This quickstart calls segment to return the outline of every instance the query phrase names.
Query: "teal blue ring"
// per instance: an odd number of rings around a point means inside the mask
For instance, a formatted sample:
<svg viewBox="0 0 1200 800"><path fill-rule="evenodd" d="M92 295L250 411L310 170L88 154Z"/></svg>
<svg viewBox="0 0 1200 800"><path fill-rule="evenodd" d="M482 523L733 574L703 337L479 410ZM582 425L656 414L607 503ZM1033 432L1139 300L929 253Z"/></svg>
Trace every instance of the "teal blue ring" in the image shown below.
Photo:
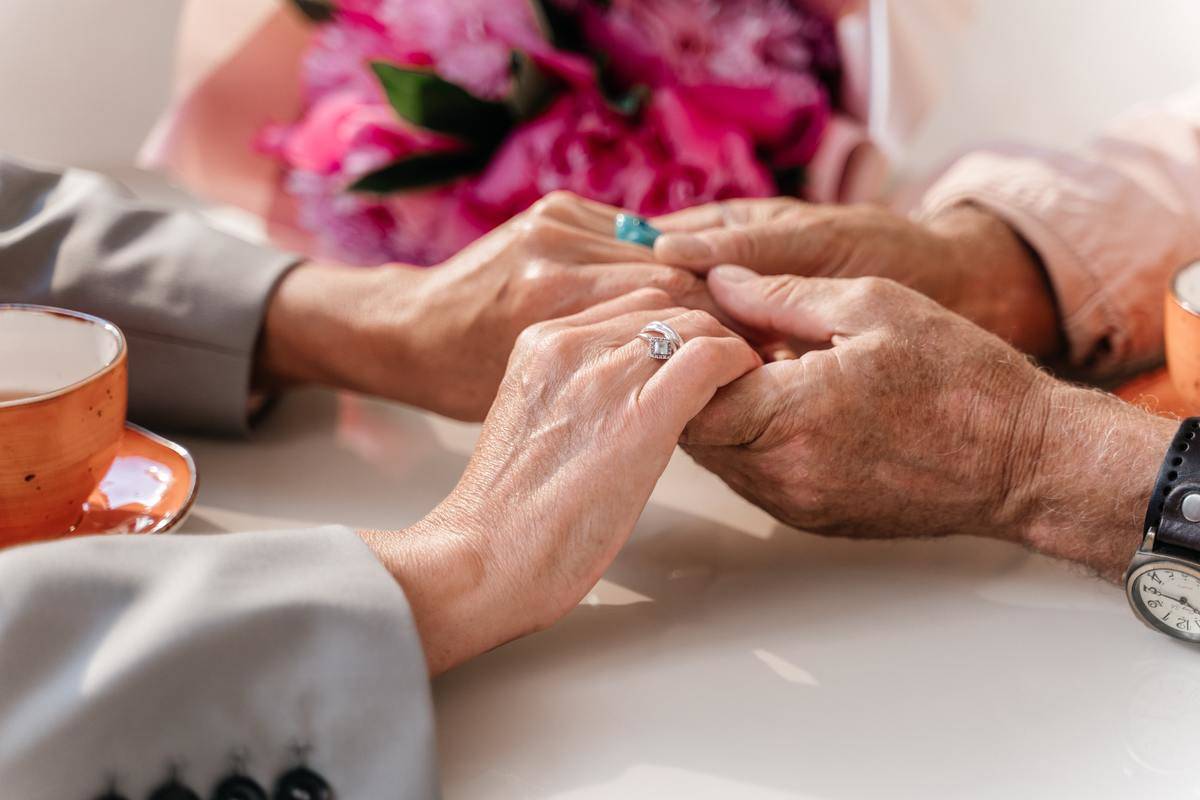
<svg viewBox="0 0 1200 800"><path fill-rule="evenodd" d="M618 213L614 220L614 235L617 240L652 248L661 232L652 225L644 218L634 214Z"/></svg>

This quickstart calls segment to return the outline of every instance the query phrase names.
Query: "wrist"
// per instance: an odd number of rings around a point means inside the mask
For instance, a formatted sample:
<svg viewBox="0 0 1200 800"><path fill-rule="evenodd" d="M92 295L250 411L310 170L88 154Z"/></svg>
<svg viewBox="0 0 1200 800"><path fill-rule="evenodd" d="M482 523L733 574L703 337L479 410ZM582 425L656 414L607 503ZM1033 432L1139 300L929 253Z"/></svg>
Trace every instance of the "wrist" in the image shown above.
<svg viewBox="0 0 1200 800"><path fill-rule="evenodd" d="M297 266L283 278L268 304L256 368L256 384L269 389L306 384L317 384L395 397L396 374L407 374L406 366L412 359L406 346L406 333L416 327L405 323L415 304L405 299L420 281L421 270L397 266L366 268L338 266L309 262Z"/></svg>
<svg viewBox="0 0 1200 800"><path fill-rule="evenodd" d="M488 586L486 564L470 538L436 512L402 531L361 531L360 535L403 589L424 651L431 676L436 676L512 638L502 633L504 625L495 618L501 607L491 599L493 595Z"/></svg>
<svg viewBox="0 0 1200 800"><path fill-rule="evenodd" d="M1109 580L1118 582L1143 537L1142 524L1158 470L1178 423L1148 413L1103 392L1051 382L1045 403L1046 417L1037 425L1041 432L1034 437L1041 443L1025 455L1033 458L1021 490L1025 511L1017 533L1018 541L1041 553L1080 563Z"/></svg>
<svg viewBox="0 0 1200 800"><path fill-rule="evenodd" d="M945 304L953 310L999 336L1023 351L1044 360L1060 355L1064 347L1054 294L1043 266L1037 255L1005 221L974 205L962 204L947 209L926 221L926 228L942 241L954 275L954 286Z"/></svg>
<svg viewBox="0 0 1200 800"><path fill-rule="evenodd" d="M574 607L578 598L554 590L557 582L547 577L552 568L538 571L545 564L536 547L512 549L511 542L529 542L529 529L515 520L510 510L492 507L485 499L489 492L464 482L425 518L401 532L359 532L405 591L423 645L431 675L436 675L510 641L546 628ZM497 549L494 543L509 543Z"/></svg>

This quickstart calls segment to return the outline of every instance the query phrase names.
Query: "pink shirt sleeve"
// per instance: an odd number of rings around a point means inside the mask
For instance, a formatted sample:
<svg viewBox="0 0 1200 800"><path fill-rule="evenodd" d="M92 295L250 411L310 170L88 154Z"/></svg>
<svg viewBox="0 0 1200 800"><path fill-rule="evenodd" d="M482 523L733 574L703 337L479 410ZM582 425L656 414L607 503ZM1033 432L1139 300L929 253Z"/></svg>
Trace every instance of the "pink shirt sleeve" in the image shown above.
<svg viewBox="0 0 1200 800"><path fill-rule="evenodd" d="M1026 147L1000 147L973 152L957 161L935 182L922 199L920 214L925 217L955 204L970 203L986 208L1007 221L1040 254L1055 292L1072 364L1094 374L1124 372L1162 360L1163 295L1171 275L1181 265L1200 258L1200 92L1199 88L1161 104L1137 108L1115 121L1102 136L1075 152L1056 152Z"/></svg>

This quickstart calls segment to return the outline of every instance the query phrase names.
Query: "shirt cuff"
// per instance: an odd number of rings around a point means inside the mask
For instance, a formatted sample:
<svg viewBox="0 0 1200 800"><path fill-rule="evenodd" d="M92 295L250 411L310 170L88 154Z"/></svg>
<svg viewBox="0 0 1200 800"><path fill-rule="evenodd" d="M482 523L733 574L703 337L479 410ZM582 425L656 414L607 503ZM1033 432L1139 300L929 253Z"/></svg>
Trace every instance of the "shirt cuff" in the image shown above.
<svg viewBox="0 0 1200 800"><path fill-rule="evenodd" d="M122 186L101 176L75 169L61 175L13 168L12 191L41 197L36 212L25 223L9 256L17 263L50 260L50 267L32 270L28 286L18 287L28 302L44 302L85 311L112 321L122 329L129 343L129 417L148 426L235 434L247 431L251 375L267 305L277 285L300 258L220 232L195 212L164 210L131 198Z"/></svg>
<svg viewBox="0 0 1200 800"><path fill-rule="evenodd" d="M121 325L129 343L129 417L147 427L242 435L248 432L255 410L263 408L265 399L251 393L257 349L268 304L280 281L301 261L298 257L248 243L214 231L205 231L188 249L186 259L194 263L179 266L161 312L132 319L128 309L121 314L127 321Z"/></svg>
<svg viewBox="0 0 1200 800"><path fill-rule="evenodd" d="M1016 148L973 153L957 161L939 178L924 196L917 216L929 218L959 204L971 204L989 211L1012 227L1039 256L1049 277L1061 318L1071 367L1098 376L1140 368L1161 359L1161 289L1129 267L1139 246L1129 238L1132 220L1117 213L1118 205L1129 204L1127 191L1114 185L1113 175L1098 176L1080 160L1075 173L1063 167L1061 153Z"/></svg>

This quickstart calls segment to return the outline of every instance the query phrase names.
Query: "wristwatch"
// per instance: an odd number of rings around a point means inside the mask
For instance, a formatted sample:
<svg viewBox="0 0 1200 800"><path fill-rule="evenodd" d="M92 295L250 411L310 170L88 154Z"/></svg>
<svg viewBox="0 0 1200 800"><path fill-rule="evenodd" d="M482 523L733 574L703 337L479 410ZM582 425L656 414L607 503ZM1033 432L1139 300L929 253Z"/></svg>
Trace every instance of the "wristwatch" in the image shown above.
<svg viewBox="0 0 1200 800"><path fill-rule="evenodd" d="M1183 420L1169 447L1149 502L1144 524L1144 538L1125 575L1126 593L1131 609L1151 628L1181 640L1200 643L1200 416Z"/></svg>

